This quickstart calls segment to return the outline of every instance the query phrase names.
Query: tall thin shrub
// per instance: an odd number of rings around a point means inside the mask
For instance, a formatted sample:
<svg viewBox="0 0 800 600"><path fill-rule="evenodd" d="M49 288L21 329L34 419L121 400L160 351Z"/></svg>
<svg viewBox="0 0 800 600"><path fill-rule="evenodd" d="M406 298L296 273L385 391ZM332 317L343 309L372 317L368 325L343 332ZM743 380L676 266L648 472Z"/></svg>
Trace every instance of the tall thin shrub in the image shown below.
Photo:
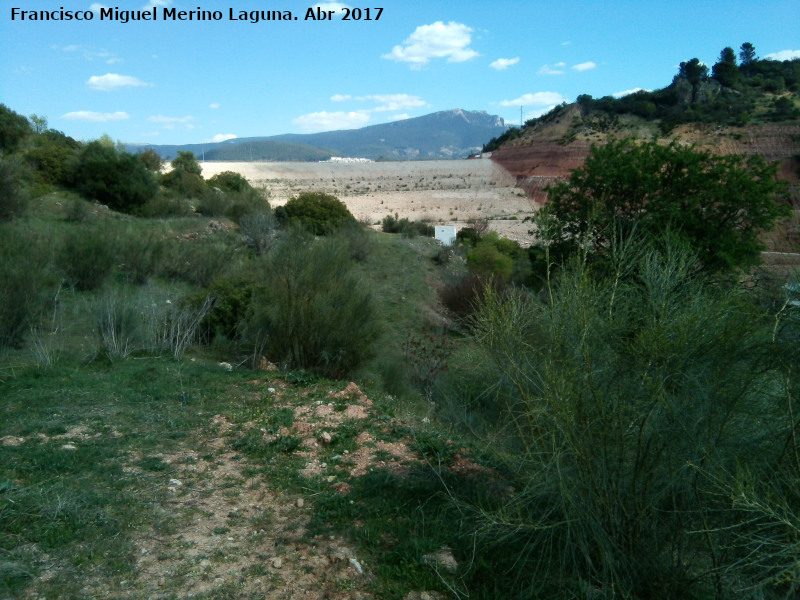
<svg viewBox="0 0 800 600"><path fill-rule="evenodd" d="M769 321L740 297L703 284L692 276L693 256L669 246L665 251L649 251L632 266L618 256L616 273L595 280L581 262L568 269L539 298L515 292L503 298L487 288L473 324L484 362L494 368L493 387L484 386L471 412L484 412L493 422L482 436L513 479L514 493L501 505L469 507L477 521L476 532L488 547L515 554L508 571L516 574L515 593L599 598L694 597L734 598L736 586L728 533L740 518L715 482L738 468L766 470L778 460L785 438L785 424L775 401L777 372L772 368Z"/></svg>

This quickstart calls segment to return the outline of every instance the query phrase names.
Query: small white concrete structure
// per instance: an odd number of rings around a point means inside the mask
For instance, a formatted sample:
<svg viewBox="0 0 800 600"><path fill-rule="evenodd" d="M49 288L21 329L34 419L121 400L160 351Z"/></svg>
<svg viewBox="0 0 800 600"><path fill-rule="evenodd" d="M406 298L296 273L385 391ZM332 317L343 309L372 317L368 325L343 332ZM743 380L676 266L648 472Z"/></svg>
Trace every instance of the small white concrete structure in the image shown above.
<svg viewBox="0 0 800 600"><path fill-rule="evenodd" d="M453 244L456 240L456 230L455 226L435 226L435 239L439 241L444 245L448 246Z"/></svg>

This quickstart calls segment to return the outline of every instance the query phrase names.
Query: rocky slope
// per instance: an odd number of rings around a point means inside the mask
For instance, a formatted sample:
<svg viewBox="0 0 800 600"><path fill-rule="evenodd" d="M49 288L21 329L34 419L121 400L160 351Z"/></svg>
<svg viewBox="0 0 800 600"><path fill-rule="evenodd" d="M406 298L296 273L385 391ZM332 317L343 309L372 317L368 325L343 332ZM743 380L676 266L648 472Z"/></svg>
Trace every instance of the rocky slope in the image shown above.
<svg viewBox="0 0 800 600"><path fill-rule="evenodd" d="M622 116L615 122L604 121L601 117L582 118L578 105L571 105L526 131L522 136L494 151L491 158L516 178L518 187L524 189L527 195L537 203L546 201L546 187L556 179L568 177L571 169L580 167L588 155L592 144L601 144L609 138L634 136L648 138L658 133L656 123L634 117ZM793 184L796 196L799 181L798 170L800 166L800 121L779 123L752 124L738 127L703 124L687 124L676 127L669 136L659 136L666 143L676 138L695 145L701 149L722 154L759 154L769 161L779 161L781 178Z"/></svg>

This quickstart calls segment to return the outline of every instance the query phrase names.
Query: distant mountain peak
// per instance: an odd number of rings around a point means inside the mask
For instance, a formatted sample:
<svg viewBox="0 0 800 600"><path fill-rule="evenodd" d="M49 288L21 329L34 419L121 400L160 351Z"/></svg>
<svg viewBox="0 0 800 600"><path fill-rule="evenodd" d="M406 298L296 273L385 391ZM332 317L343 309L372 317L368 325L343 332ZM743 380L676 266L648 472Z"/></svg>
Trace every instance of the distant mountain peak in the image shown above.
<svg viewBox="0 0 800 600"><path fill-rule="evenodd" d="M507 128L502 118L483 111L471 111L458 108L382 124L371 125L358 129L332 131L313 134L288 134L266 137L246 137L229 140L223 143L203 145L206 160L323 160L333 156L393 160L427 160L465 158L477 152L491 139L505 132ZM198 154L200 144L181 146L151 146L168 160L176 155L178 150L190 150ZM299 158L302 148L316 152L305 152L306 158ZM280 151L285 151L287 158L280 158ZM220 151L224 143L225 152ZM323 159L319 154L327 154ZM242 151L235 151L240 146Z"/></svg>

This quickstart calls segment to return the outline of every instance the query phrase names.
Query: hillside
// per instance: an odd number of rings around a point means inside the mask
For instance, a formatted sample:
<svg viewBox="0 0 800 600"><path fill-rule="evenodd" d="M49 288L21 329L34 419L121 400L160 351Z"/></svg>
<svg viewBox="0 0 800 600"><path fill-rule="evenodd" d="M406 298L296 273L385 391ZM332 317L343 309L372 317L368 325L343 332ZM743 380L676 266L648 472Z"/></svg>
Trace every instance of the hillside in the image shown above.
<svg viewBox="0 0 800 600"><path fill-rule="evenodd" d="M513 174L529 196L539 202L546 200L545 189L554 179L568 177L570 170L582 165L593 144L601 144L610 138L635 137L643 139L657 137L665 142L677 139L693 144L702 149L723 154L758 154L770 161L779 161L781 178L797 184L800 165L800 61L757 60L739 66L721 61L715 65L710 76L706 67L692 60L684 63L670 85L655 91L642 91L620 98L607 97L598 99L583 94L575 104L560 105L542 117L528 121L522 129L513 128L484 147L484 151L492 151L492 159Z"/></svg>
<svg viewBox="0 0 800 600"><path fill-rule="evenodd" d="M276 136L239 138L219 143L176 146L156 145L136 149L152 148L166 159L174 158L178 151L192 151L196 156L211 160L247 161L252 160L287 161L309 161L326 160L332 156L356 157L383 160L445 159L464 158L478 151L487 140L502 134L507 128L502 118L479 111L455 109L389 123L369 126L358 129L334 131L312 134L285 134Z"/></svg>

